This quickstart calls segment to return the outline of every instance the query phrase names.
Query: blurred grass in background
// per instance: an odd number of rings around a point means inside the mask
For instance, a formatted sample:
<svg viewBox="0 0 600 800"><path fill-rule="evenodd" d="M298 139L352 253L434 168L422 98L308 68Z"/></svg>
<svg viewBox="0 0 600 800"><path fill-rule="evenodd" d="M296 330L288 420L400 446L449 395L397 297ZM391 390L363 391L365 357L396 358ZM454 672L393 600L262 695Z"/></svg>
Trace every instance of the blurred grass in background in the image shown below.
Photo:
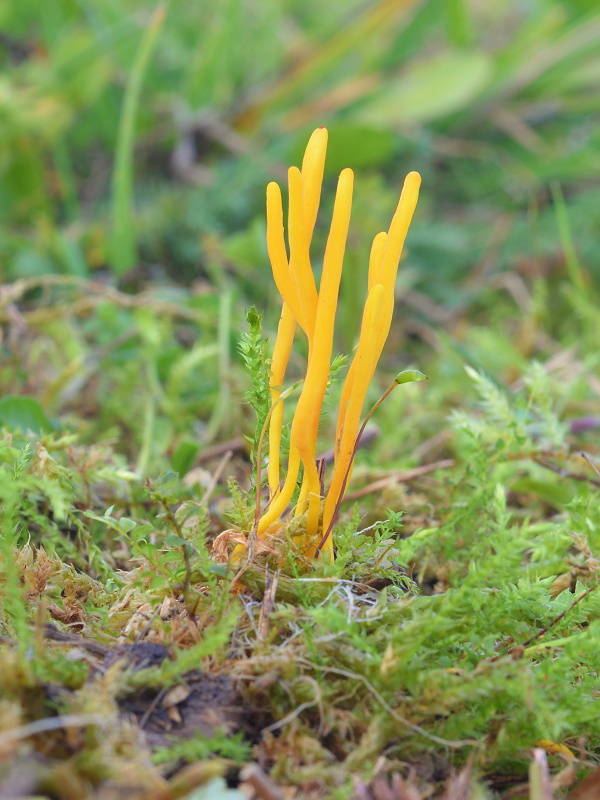
<svg viewBox="0 0 600 800"><path fill-rule="evenodd" d="M436 286L465 276L504 220L504 258L513 261L526 243L522 222L527 220L527 252L558 247L545 214L548 182L561 181L577 192L583 220L599 206L591 185L599 165L600 12L594 0L472 3L461 0L384 0L364 3L320 2L220 0L165 6L143 74L134 132L135 207L128 222L144 278L163 274L183 283L208 272L218 254L249 289L263 269L261 225L263 186L317 123L332 127L331 173L348 164L361 170L359 194L367 208L374 202L389 208L401 174L411 166L424 171L426 201L413 242L416 268L424 272L436 256ZM1 149L0 172L1 255L9 278L54 272L86 276L110 265L110 209L116 201L111 185L125 89L155 9L147 1L57 0L48 5L25 0L0 10L2 76L0 86ZM584 235L579 243L595 268L594 249Z"/></svg>

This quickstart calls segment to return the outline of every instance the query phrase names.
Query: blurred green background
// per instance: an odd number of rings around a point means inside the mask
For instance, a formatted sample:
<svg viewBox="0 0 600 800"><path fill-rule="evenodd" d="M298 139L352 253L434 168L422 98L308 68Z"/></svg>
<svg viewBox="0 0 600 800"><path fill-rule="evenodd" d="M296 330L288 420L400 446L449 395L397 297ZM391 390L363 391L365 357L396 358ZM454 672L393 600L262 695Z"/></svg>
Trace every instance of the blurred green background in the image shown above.
<svg viewBox="0 0 600 800"><path fill-rule="evenodd" d="M597 181L600 147L600 11L595 0L550 1L385 0L381 2L240 0L163 4L160 9L140 0L53 0L52 4L26 0L1 6L0 189L1 258L8 278L57 273L85 275L112 267L123 272L134 267L145 277L167 276L180 283L208 274L215 260L252 288L262 259L262 195L266 179L279 174L317 123L331 126L330 170L349 165L361 170L357 197L377 228L390 211L403 172L416 167L424 174L424 200L411 248L424 285L432 268L436 282L462 280L491 243L502 250L498 266L558 247L551 218L546 217L549 182L560 181L588 213L579 244L597 268L596 248L585 238L598 223ZM137 62L140 83L131 139L123 144L134 151L121 162L121 181L133 181L134 203L121 208L136 256L111 254L111 222L119 197L114 172L126 92Z"/></svg>
<svg viewBox="0 0 600 800"><path fill-rule="evenodd" d="M560 308L547 300L552 282L581 269L587 283L600 276L597 240L600 218L600 10L595 0L383 0L357 3L339 0L217 0L155 5L141 0L24 0L0 5L0 260L5 281L20 281L4 294L1 316L11 327L9 355L0 374L4 391L38 396L48 418L76 416L80 432L113 436L145 466L167 450L182 470L193 461L194 446L186 437L193 426L203 442L240 430L232 415L244 387L234 368L246 306L252 303L266 311L269 331L279 310L264 249L264 186L270 178L284 179L287 164L297 160L311 129L322 124L330 127L329 173L350 165L357 170L356 198L338 327L339 349L351 348L364 296L364 276L370 237L388 223L405 172L417 168L423 175L422 198L401 272L394 352L416 340L431 344L430 329L451 330L457 340L464 320L482 325L462 346L469 362L493 370L539 352L540 339L500 347L489 332L498 314L498 296L512 298L508 316L526 312L551 331L565 320ZM317 230L317 244L323 243L326 213ZM16 301L24 328L10 308Z"/></svg>

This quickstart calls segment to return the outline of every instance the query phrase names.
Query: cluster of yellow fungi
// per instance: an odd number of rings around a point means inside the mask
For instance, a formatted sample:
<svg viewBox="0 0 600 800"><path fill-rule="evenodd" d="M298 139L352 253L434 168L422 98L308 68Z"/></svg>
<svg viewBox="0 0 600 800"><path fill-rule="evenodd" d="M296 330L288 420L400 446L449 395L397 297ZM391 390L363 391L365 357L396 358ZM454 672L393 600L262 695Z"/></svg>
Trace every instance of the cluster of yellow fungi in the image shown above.
<svg viewBox="0 0 600 800"><path fill-rule="evenodd" d="M368 388L388 335L393 315L395 280L405 240L418 198L420 175L412 171L406 176L399 201L388 231L378 233L373 239L369 260L367 296L363 311L358 343L342 388L335 437L333 470L328 490L323 499L316 450L320 414L330 372L337 302L351 212L354 175L351 169L344 169L339 175L331 223L324 254L318 291L311 263L310 248L320 203L328 135L326 128L319 128L311 134L300 169L292 166L288 172L287 249L285 239L282 194L277 182L269 182L266 193L267 249L275 282L283 303L272 359L270 377L271 408L268 432L268 484L270 496L267 508L258 521L257 534L260 539L276 534L282 528L282 519L292 499L301 473L302 482L293 517L305 516L304 553L309 556L333 557L331 530L348 478L355 452L363 408ZM283 385L297 325L309 341L306 373L291 425L287 471L282 483L280 456L284 410Z"/></svg>

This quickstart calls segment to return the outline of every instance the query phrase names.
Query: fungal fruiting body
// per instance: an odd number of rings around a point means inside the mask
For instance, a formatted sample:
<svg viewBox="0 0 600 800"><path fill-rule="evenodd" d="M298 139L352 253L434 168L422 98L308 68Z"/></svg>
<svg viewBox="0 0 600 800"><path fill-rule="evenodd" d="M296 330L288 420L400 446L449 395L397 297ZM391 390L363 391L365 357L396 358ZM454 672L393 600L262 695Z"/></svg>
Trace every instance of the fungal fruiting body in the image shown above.
<svg viewBox="0 0 600 800"><path fill-rule="evenodd" d="M338 296L351 212L354 176L352 170L344 169L339 176L318 289L311 264L310 248L319 208L328 137L326 129L320 128L313 132L306 147L301 169L292 166L288 172L287 248L281 188L274 181L268 184L266 193L267 249L275 283L282 299L282 309L272 357L270 377L271 410L268 433L268 472L269 502L257 525L257 535L264 539L278 532L301 477L300 489L292 517L305 517L305 532L302 538L302 549L308 557L321 553L327 558L333 557L331 530L350 472L367 391L388 335L393 315L395 280L405 240L417 202L420 183L420 175L413 171L406 176L398 205L387 232L380 232L374 237L370 254L367 292L357 346L342 388L336 427L333 469L328 490L323 498L316 451L320 415L330 371ZM289 453L284 477L280 455L284 414L283 385L297 327L307 339L308 355L306 373L291 423Z"/></svg>

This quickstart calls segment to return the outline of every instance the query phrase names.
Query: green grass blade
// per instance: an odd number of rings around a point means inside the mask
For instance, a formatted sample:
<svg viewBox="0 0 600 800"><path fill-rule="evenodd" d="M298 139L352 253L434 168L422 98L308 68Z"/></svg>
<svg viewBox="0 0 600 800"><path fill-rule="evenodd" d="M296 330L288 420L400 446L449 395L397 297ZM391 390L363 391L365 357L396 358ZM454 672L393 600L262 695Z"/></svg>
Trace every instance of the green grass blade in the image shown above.
<svg viewBox="0 0 600 800"><path fill-rule="evenodd" d="M585 291L585 282L581 265L577 253L574 241L569 217L566 205L560 185L556 183L551 186L553 201L557 225L566 266L569 277L572 283L578 290Z"/></svg>
<svg viewBox="0 0 600 800"><path fill-rule="evenodd" d="M468 5L464 0L445 0L445 11L447 35L451 43L459 47L467 47L473 44L474 37L474 30Z"/></svg>
<svg viewBox="0 0 600 800"><path fill-rule="evenodd" d="M122 274L134 265L136 258L136 241L133 216L133 159L135 124L143 80L160 31L166 15L166 5L161 4L155 10L141 40L127 84L120 118L112 185L112 203L111 264L116 274Z"/></svg>

